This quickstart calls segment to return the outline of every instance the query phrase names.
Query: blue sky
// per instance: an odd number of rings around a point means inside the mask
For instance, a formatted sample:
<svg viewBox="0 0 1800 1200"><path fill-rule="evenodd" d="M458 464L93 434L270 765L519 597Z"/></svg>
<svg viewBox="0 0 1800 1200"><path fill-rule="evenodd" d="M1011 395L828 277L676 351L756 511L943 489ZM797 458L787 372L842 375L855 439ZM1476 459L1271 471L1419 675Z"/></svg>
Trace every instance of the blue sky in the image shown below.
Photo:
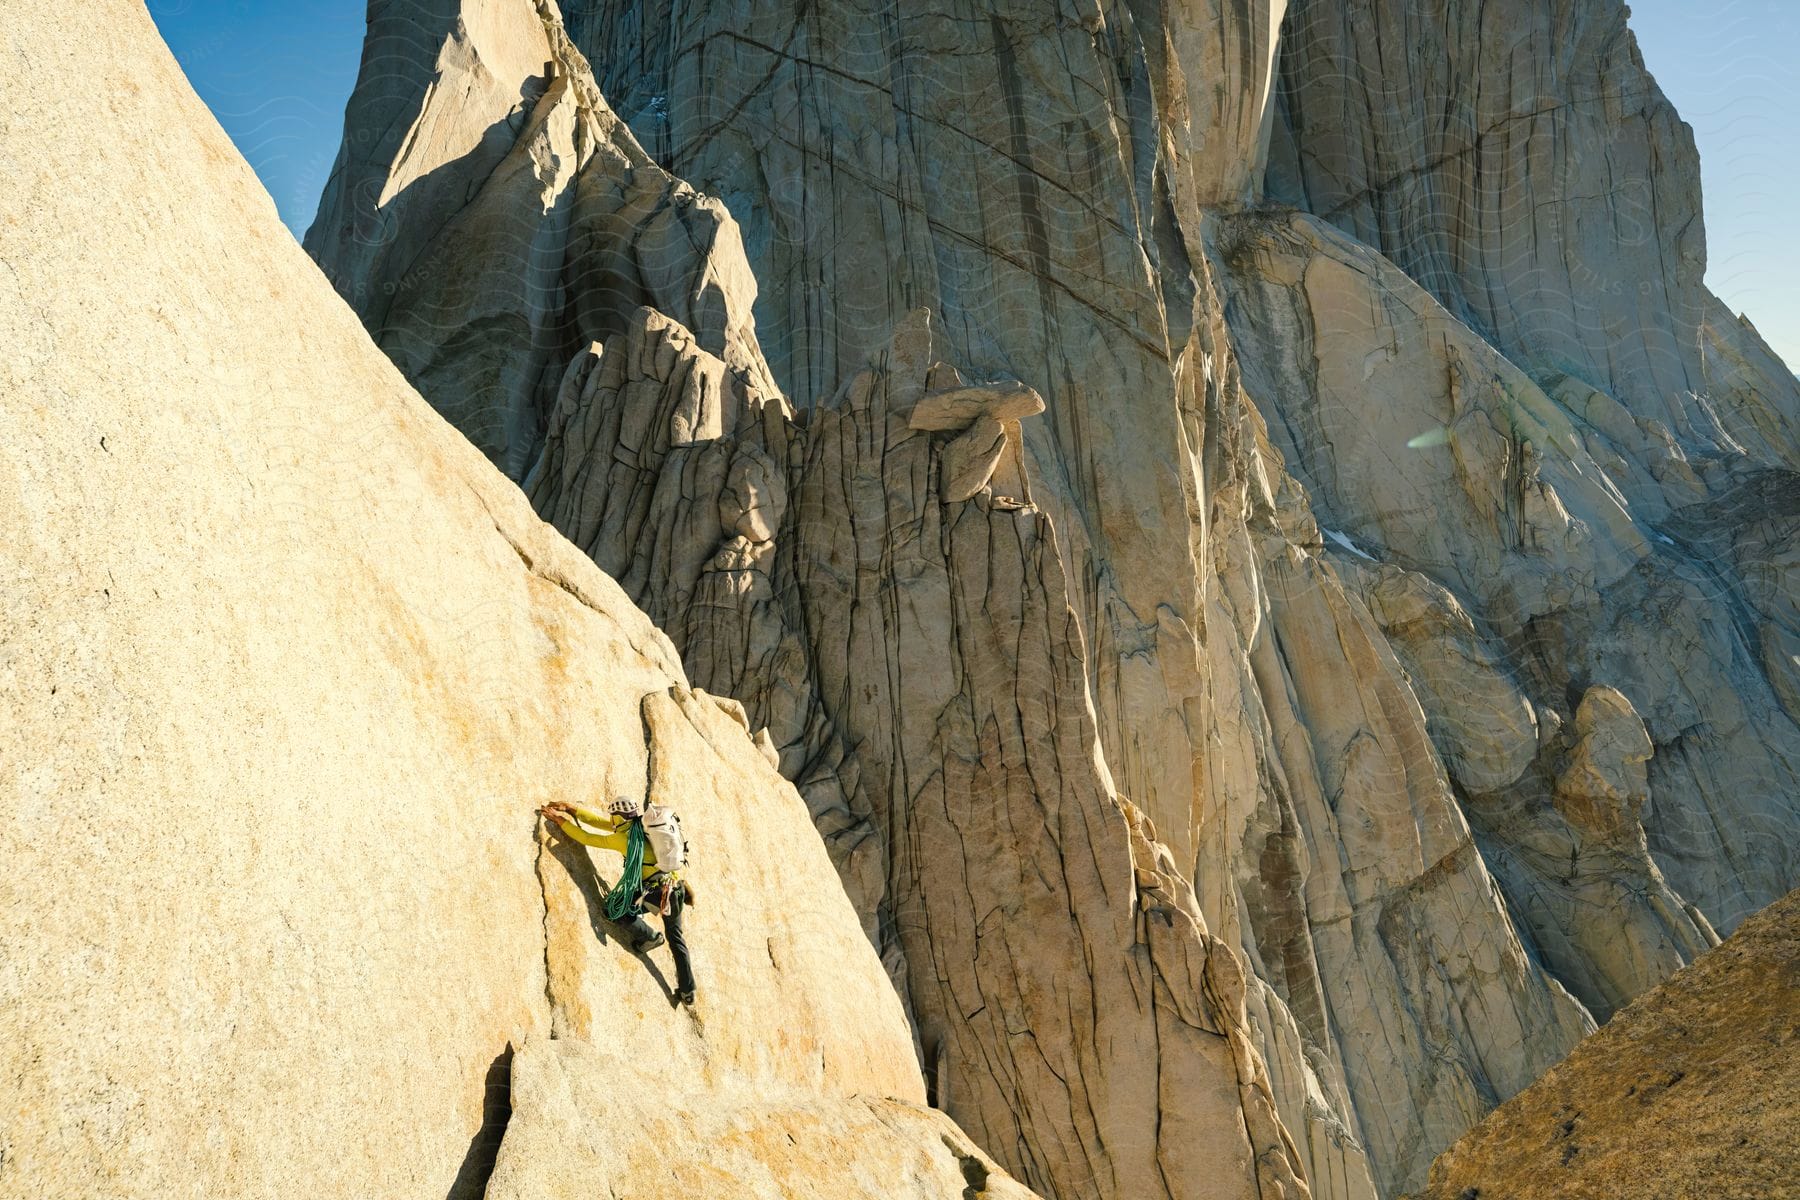
<svg viewBox="0 0 1800 1200"><path fill-rule="evenodd" d="M1791 367L1800 367L1800 240L1786 208L1800 195L1800 52L1800 3L1795 0L1726 0L1698 7L1689 0L1637 0L1632 19L1646 63L1696 134L1702 158L1709 247L1708 282L1733 310L1745 311ZM343 107L356 78L364 26L365 0L147 0L147 6L196 88L262 178L286 223L300 235L310 223L341 137Z"/></svg>

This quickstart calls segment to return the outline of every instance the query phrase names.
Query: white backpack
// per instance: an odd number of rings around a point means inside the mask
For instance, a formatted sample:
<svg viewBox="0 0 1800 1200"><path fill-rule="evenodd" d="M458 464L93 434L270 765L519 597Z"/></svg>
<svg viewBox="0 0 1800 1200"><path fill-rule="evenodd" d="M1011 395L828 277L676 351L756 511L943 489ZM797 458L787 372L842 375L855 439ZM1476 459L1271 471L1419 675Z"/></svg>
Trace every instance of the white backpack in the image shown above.
<svg viewBox="0 0 1800 1200"><path fill-rule="evenodd" d="M659 805L651 804L646 807L642 816L642 823L649 846L655 857L655 867L664 872L677 872L685 867L688 850L678 816L673 810Z"/></svg>

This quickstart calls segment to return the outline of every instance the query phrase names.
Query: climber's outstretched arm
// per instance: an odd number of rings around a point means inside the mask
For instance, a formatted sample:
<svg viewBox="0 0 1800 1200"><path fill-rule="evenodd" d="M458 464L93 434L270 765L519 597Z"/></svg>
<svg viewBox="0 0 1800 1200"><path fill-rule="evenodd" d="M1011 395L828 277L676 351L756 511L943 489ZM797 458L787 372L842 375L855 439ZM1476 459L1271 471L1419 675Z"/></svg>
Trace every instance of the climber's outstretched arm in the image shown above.
<svg viewBox="0 0 1800 1200"><path fill-rule="evenodd" d="M613 850L622 854L626 852L628 830L610 814L604 814L579 806L557 802L540 809L540 815L556 824L565 836L588 846Z"/></svg>
<svg viewBox="0 0 1800 1200"><path fill-rule="evenodd" d="M568 805L568 809L573 813L575 819L584 825L603 832L614 833L625 832L629 822L609 813L603 813L577 805Z"/></svg>

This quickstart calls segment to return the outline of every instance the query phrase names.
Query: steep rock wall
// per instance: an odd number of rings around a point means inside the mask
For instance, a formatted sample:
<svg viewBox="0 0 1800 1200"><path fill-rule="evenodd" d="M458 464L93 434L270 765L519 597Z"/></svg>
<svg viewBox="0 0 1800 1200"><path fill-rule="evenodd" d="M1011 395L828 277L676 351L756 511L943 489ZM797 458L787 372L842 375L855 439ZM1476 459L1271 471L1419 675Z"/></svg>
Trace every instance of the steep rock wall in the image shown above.
<svg viewBox="0 0 1800 1200"><path fill-rule="evenodd" d="M1459 3L1341 5L1299 0L1284 24L1270 195L1301 205L1382 252L1445 307L1442 316L1504 351L1530 383L1507 385L1509 414L1529 407L1543 418L1490 422L1520 444L1514 463L1564 477L1551 487L1570 507L1570 531L1593 539L1565 556L1569 596L1515 597L1440 570L1446 545L1511 566L1520 557L1466 524L1425 535L1363 529L1378 550L1435 573L1507 646L1519 672L1548 684L1535 692L1566 716L1576 694L1593 683L1620 688L1643 715L1657 749L1649 770L1658 797L1643 814L1650 846L1674 886L1726 930L1800 880L1792 848L1800 742L1793 712L1797 631L1790 612L1763 604L1771 559L1725 551L1724 511L1743 521L1750 511L1727 498L1781 492L1800 464L1800 386L1754 332L1707 292L1698 160L1690 133L1644 68L1619 0L1563 0L1540 9ZM1446 450L1411 454L1404 472L1387 465L1398 444L1436 427L1423 411L1404 429L1384 407L1347 457L1308 435L1303 409L1359 410L1392 367L1346 356L1333 382L1324 346L1317 379L1257 394L1297 429L1295 458L1318 498L1349 525L1412 520L1357 474L1371 471L1447 498L1461 488L1429 488L1433 459L1470 454L1469 429L1453 426ZM1610 489L1649 549L1618 558L1620 512L1597 524L1576 495ZM1338 308L1319 285L1323 265L1306 279L1317 325L1358 323L1351 292L1336 286ZM1797 532L1780 505L1754 517L1780 545ZM1306 355L1304 318L1286 350L1290 363ZM1377 355L1381 345L1367 338L1351 350ZM1255 305L1243 329L1271 314ZM1359 467L1324 464L1356 456Z"/></svg>
<svg viewBox="0 0 1800 1200"><path fill-rule="evenodd" d="M1253 213L1273 103L1267 80L1280 4L991 6L951 13L852 4L686 6L570 0L567 26L650 159L724 201L742 222L760 346L790 401L736 384L726 352L630 292L565 314L560 344L534 376L543 453L524 480L536 506L618 578L672 636L701 684L739 697L804 795L889 969L908 991L929 1072L999 1035L938 1027L944 979L966 969L972 914L920 871L945 858L927 805L939 774L1022 801L1004 736L966 743L972 715L1003 729L1054 696L1017 744L1036 803L1066 803L1068 743L1088 743L1067 690L1080 675L1107 787L1143 809L1193 887L1207 927L1246 956L1245 1004L1278 1109L1318 1194L1355 1197L1417 1184L1435 1150L1562 1055L1601 1016L1710 943L1710 926L1791 882L1790 623L1780 594L1792 525L1778 505L1741 539L1723 523L1779 488L1784 469L1739 454L1713 474L1650 408L1640 416L1571 370L1523 372L1379 253L1307 222ZM934 311L932 354L978 380L1018 380L1044 398L1044 417L1018 419L996 383L966 423L909 432L918 410L882 364L918 305ZM1777 444L1785 402L1748 327L1715 321L1693 327L1714 391L1688 404ZM990 585L995 508L1054 531L1055 568L1034 551L1044 596L1066 595L1076 629L1030 647L995 644L994 631L1033 629L1043 596ZM1040 1145L988 1147L1057 1194L1088 1195L1094 1149L1048 1162ZM1014 1139L1016 1118L963 1087L939 1093L986 1138ZM1029 878L1008 914L1008 945L1044 936L1047 962L1081 921L1022 919ZM678 275L736 274L734 242L694 247ZM479 230L427 223L435 254L461 262ZM392 83L419 96L455 94L453 67ZM1007 1085L1058 1106L1080 1090L1061 1078ZM485 268L504 280L527 270L526 238ZM452 379L469 359L445 344L424 366ZM500 178L478 166L449 171L473 195ZM1015 830L991 843L1009 857L1035 846L1036 832ZM927 391L964 387L946 368L924 370ZM1055 1040L1101 1024L1058 1013ZM1277 127L1272 174L1299 152ZM977 557L954 531L987 529ZM450 413L463 389L426 389Z"/></svg>
<svg viewBox="0 0 1800 1200"><path fill-rule="evenodd" d="M1299 1184L1244 1015L1244 980L1233 953L1211 937L1171 859L1160 860L1115 795L1095 750L1079 635L1066 601L1052 523L1029 502L1015 418L978 440L994 410L1039 408L1035 394L969 387L937 359L929 318L918 313L834 401L795 424L727 389L703 391L702 438L683 436L686 379L718 379L720 366L665 316L641 309L629 335L596 346L570 364L542 457L525 482L537 508L640 593L709 675L728 675L753 712L798 735L781 752L912 1006L934 1101L968 1124L1026 1179L1064 1194L1189 1195L1204 1187L1249 1196ZM976 471L974 494L950 500L957 477ZM962 446L996 451L964 467Z"/></svg>
<svg viewBox="0 0 1800 1200"><path fill-rule="evenodd" d="M567 336L596 341L544 396L545 453L524 481L535 502L676 633L699 679L739 696L806 797L870 929L913 1007L936 1100L975 1123L1013 1170L1062 1194L1182 1195L1207 1186L1231 1194L1304 1190L1245 1022L1242 974L1178 897L1192 890L1145 862L1094 748L1083 655L1050 522L1016 497L985 517L988 479L999 470L1025 491L1019 412L947 413L940 440L908 424L927 389L956 391L926 323L904 320L877 362L800 428L784 403L727 366L720 347L628 293L595 292L596 304L571 311ZM569 183L577 196L615 190L626 154L582 160L579 147L618 127L598 108L567 130L536 122L519 135L530 159L583 163ZM447 221L427 239L433 258L466 263L491 244L481 227ZM547 11L518 3L515 19L542 26L557 57L546 73L581 81L587 68ZM748 274L718 242L670 266L684 277ZM416 69L412 85L431 97L461 94L440 72ZM502 171L462 177L456 187L476 195L510 186ZM461 354L451 334L424 369L453 374ZM482 288L417 301L443 318ZM991 967L977 947L983 941L1009 949L1012 967ZM354 295L358 265L328 258L328 268ZM545 207L521 195L522 222L537 230ZM1141 907L1177 931L1152 943ZM943 672L945 638L966 672ZM427 125L458 119L426 100ZM587 264L571 247L567 276L582 278ZM515 254L530 257L535 235L511 240ZM327 209L319 228L356 223ZM990 556L1022 565L994 576ZM1038 633L1015 647L1016 624Z"/></svg>
<svg viewBox="0 0 1800 1200"><path fill-rule="evenodd" d="M1293 0L1283 27L1276 140L1269 194L1318 214L1384 253L1470 327L1533 371L1572 374L1675 437L1690 455L1744 452L1762 462L1793 462L1800 433L1800 385L1703 287L1706 258L1698 160L1691 133L1645 69L1620 0L1560 0L1532 9L1441 0L1349 6L1318 0ZM1746 347L1735 355L1704 352L1723 341Z"/></svg>
<svg viewBox="0 0 1800 1200"><path fill-rule="evenodd" d="M12 71L0 135L0 335L12 348L0 381L0 855L0 1197L205 1195L367 1197L465 1197L486 1194L563 1194L523 1179L631 1193L650 1168L629 1128L645 1113L707 1196L1029 1196L926 1099L901 1006L811 830L803 802L753 744L739 708L690 689L669 642L592 563L536 518L512 486L407 386L281 227L272 203L184 81L140 4L111 0L82 10L6 8L0 47ZM644 793L680 804L697 856L702 901L690 918L703 995L698 1011L675 1007L655 957L633 957L591 907L616 862L544 838L535 805ZM71 105L71 79L105 84ZM588 1104L603 1091L630 1111Z"/></svg>
<svg viewBox="0 0 1800 1200"><path fill-rule="evenodd" d="M1706 634L1709 578L1633 518L1631 507L1588 451L1573 419L1511 363L1452 317L1391 263L1309 216L1234 217L1219 235L1234 291L1229 309L1254 393L1277 398L1274 437L1308 482L1321 519L1332 521L1339 568L1353 579L1405 667L1454 783L1517 912L1559 976L1600 1019L1713 942L1706 918L1690 913L1648 856L1641 821L1649 791L1643 766L1654 749L1632 701L1596 679L1616 679L1637 694L1658 729L1671 706L1737 707L1739 718L1725 722L1737 787L1668 789L1664 820L1689 823L1683 857L1743 887L1767 887L1787 869L1778 849L1757 847L1755 833L1788 827L1797 817L1784 795L1750 783L1780 779L1793 747L1789 723L1761 675L1753 647ZM1617 611L1613 597L1635 579L1679 599L1656 629ZM1601 709L1616 712L1621 733L1580 749ZM1559 779L1567 754L1608 761ZM1667 659L1676 640L1701 648L1677 664ZM1580 631L1551 640L1542 631L1553 622ZM1733 856L1746 848L1762 856L1754 868Z"/></svg>
<svg viewBox="0 0 1800 1200"><path fill-rule="evenodd" d="M427 393L446 397L444 413L508 474L522 475L542 437L542 395L574 351L567 331L576 322L610 334L635 304L651 304L684 324L748 386L772 398L777 392L756 341L750 309L757 289L739 251L737 227L719 201L700 195L653 164L612 114L563 36L551 4L501 0L431 3L372 4L361 74L349 104L361 123L341 150L305 245L409 381Z"/></svg>

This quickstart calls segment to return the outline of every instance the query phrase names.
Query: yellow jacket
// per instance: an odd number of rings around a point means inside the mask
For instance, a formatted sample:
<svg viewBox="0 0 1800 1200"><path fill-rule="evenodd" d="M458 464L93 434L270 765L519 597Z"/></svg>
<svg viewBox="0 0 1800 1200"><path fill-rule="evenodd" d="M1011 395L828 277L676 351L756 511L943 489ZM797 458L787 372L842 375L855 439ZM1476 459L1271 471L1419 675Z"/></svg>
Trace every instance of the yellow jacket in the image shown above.
<svg viewBox="0 0 1800 1200"><path fill-rule="evenodd" d="M576 822L558 821L559 827L564 834L576 841L588 846L613 850L623 856L627 850L631 819L601 813L579 806L573 806L576 817ZM656 857L653 848L646 839L642 872L646 879L657 872Z"/></svg>

